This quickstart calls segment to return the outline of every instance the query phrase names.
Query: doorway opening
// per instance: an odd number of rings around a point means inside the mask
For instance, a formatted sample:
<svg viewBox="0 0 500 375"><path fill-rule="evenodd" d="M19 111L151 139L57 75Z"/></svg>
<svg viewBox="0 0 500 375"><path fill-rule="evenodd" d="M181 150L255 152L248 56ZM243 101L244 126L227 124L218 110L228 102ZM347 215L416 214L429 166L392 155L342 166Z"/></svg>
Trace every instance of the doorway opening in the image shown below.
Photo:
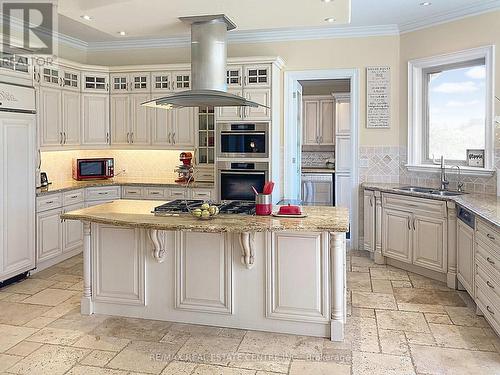
<svg viewBox="0 0 500 375"><path fill-rule="evenodd" d="M359 76L358 69L337 69L321 71L297 71L285 72L284 182L284 198L292 200L299 200L305 205L321 205L345 207L349 209L350 225L350 232L348 236L348 245L353 248L358 248L358 165L357 161L358 143Z"/></svg>

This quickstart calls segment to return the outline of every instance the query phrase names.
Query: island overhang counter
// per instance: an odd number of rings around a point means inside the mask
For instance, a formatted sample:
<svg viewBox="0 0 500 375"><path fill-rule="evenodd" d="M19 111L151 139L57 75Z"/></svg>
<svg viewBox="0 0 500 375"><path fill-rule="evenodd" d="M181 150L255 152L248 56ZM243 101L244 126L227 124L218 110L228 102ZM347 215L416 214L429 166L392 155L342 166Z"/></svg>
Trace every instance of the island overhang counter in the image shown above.
<svg viewBox="0 0 500 375"><path fill-rule="evenodd" d="M61 220L82 220L84 228L84 287L81 306L82 315L95 313L228 327L327 337L335 341L343 341L346 312L346 233L349 229L348 209L335 207L304 207L306 218L281 218L269 216L235 215L223 214L211 220L201 220L186 214L171 216L155 216L151 211L162 202L154 201L117 200L113 202L64 213Z"/></svg>

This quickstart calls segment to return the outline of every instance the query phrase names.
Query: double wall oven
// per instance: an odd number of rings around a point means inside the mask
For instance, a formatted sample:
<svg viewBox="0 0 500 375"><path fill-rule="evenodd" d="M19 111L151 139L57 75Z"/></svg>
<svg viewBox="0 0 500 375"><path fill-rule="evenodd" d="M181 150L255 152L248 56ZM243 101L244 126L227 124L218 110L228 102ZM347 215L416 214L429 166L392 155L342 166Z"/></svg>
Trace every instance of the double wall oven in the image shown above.
<svg viewBox="0 0 500 375"><path fill-rule="evenodd" d="M217 181L219 189L219 201L232 200L255 201L255 195L252 187L262 192L264 184L269 178L269 123L219 123L217 127Z"/></svg>

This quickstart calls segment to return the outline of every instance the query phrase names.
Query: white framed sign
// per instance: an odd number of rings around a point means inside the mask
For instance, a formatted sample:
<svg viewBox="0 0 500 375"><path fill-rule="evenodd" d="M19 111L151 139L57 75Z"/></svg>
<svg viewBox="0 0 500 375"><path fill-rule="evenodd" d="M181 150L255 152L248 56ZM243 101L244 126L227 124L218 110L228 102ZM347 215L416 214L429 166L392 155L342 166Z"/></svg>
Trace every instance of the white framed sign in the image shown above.
<svg viewBox="0 0 500 375"><path fill-rule="evenodd" d="M467 165L470 167L477 167L484 168L484 160L485 150L483 149L468 149L466 150L467 154Z"/></svg>
<svg viewBox="0 0 500 375"><path fill-rule="evenodd" d="M390 128L390 97L391 93L390 86L391 86L390 67L386 66L382 67L366 67L366 128Z"/></svg>

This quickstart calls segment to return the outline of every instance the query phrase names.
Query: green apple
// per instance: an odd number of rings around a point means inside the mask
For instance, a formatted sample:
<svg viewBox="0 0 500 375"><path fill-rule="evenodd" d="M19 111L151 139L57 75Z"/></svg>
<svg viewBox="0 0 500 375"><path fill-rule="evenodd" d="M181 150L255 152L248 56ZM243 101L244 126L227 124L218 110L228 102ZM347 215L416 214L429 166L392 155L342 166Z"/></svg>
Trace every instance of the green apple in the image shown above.
<svg viewBox="0 0 500 375"><path fill-rule="evenodd" d="M195 208L192 212L193 216L197 217L201 217L202 215L202 210L198 208L196 210Z"/></svg>
<svg viewBox="0 0 500 375"><path fill-rule="evenodd" d="M218 214L219 212L219 210L217 206L210 206L209 209L210 214L214 216Z"/></svg>
<svg viewBox="0 0 500 375"><path fill-rule="evenodd" d="M208 218L210 216L210 212L207 210L202 210L201 215L202 218Z"/></svg>
<svg viewBox="0 0 500 375"><path fill-rule="evenodd" d="M201 205L201 210L208 210L210 206L208 203L205 203Z"/></svg>

